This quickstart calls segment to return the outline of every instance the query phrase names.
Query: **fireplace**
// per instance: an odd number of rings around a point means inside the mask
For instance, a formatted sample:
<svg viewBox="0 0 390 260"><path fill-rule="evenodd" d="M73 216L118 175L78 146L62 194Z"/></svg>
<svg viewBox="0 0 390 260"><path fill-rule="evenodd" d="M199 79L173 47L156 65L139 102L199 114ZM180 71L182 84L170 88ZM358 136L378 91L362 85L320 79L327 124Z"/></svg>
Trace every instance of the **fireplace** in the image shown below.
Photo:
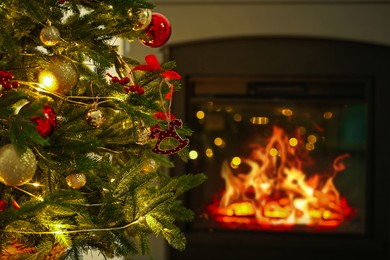
<svg viewBox="0 0 390 260"><path fill-rule="evenodd" d="M206 183L188 194L184 201L195 213L195 220L183 226L189 242L185 252L170 251L170 259L240 259L256 257L260 259L329 259L345 259L361 256L389 259L389 232L387 207L389 203L386 151L389 144L389 119L390 83L390 48L371 44L328 39L269 37L258 38L228 39L173 45L168 48L169 58L178 62L178 71L183 77L183 93L175 97L179 101L174 109L175 114L184 119L195 132L190 139L191 160L184 164L178 162L172 174L187 172L204 172L208 177Z"/></svg>

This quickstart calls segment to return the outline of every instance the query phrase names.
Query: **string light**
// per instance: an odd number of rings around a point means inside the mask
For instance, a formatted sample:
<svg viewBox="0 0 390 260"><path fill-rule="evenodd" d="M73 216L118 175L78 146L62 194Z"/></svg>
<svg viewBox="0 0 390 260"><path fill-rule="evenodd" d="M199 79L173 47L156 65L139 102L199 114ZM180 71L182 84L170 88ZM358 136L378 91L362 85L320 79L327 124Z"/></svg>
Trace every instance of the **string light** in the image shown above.
<svg viewBox="0 0 390 260"><path fill-rule="evenodd" d="M297 138L293 138L295 137L289 139L289 144L294 147L295 146L299 143L298 142Z"/></svg>
<svg viewBox="0 0 390 260"><path fill-rule="evenodd" d="M16 186L14 186L12 187L20 191L25 193L34 198L35 198L40 201L43 201L43 198L41 196L37 196L31 193Z"/></svg>
<svg viewBox="0 0 390 260"><path fill-rule="evenodd" d="M199 120L204 119L205 115L204 111L200 110L196 113L196 116Z"/></svg>
<svg viewBox="0 0 390 260"><path fill-rule="evenodd" d="M194 150L191 150L189 153L189 158L193 160L197 159L198 157L198 152Z"/></svg>
<svg viewBox="0 0 390 260"><path fill-rule="evenodd" d="M271 148L269 152L270 155L274 157L278 155L279 155L279 153L278 149L274 148Z"/></svg>
<svg viewBox="0 0 390 260"><path fill-rule="evenodd" d="M39 183L28 183L28 184L37 188L38 187L44 186Z"/></svg>
<svg viewBox="0 0 390 260"><path fill-rule="evenodd" d="M207 157L211 158L212 156L213 158L213 150L211 148L207 148L205 153Z"/></svg>
<svg viewBox="0 0 390 260"><path fill-rule="evenodd" d="M55 230L51 231L31 231L11 230L1 230L2 232L9 233L25 234L40 235L55 235L62 234L60 235L69 234L79 233L100 232L104 232L109 231L120 230L128 228L142 221L146 217L142 216L141 217L125 225L117 227L103 228L88 229L68 230L60 229L65 227L61 224L55 224L55 227L59 229Z"/></svg>
<svg viewBox="0 0 390 260"><path fill-rule="evenodd" d="M53 93L57 88L58 83L57 80L53 74L47 71L42 71L38 76L38 80L41 85L42 88Z"/></svg>

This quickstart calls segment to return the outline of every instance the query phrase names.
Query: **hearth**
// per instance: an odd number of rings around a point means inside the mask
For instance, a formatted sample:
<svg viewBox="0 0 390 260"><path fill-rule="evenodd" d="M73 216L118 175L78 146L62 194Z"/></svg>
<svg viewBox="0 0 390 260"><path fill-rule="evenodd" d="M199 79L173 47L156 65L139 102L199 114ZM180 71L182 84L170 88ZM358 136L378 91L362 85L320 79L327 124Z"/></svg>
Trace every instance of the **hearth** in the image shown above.
<svg viewBox="0 0 390 260"><path fill-rule="evenodd" d="M192 150L198 153L197 158L189 162L190 169L202 169L209 177L208 201L199 201L199 207L207 205L205 212L207 219L196 220L192 225L194 229L199 228L257 230L295 230L311 232L315 231L351 233L364 233L365 229L366 174L367 120L368 110L366 97L370 97L368 92L369 82L355 80L334 82L328 79L290 79L286 81L278 79L231 79L225 78L191 78L190 83L194 91L189 100L189 106L190 122L194 130ZM210 99L210 90L221 83L236 94L230 95L224 91L215 94ZM279 88L283 89L283 93L277 93Z"/></svg>
<svg viewBox="0 0 390 260"><path fill-rule="evenodd" d="M172 174L183 172L203 172L209 177L205 184L187 195L186 202L195 212L195 220L183 226L189 242L185 252L170 251L170 259L243 259L249 257L263 259L345 259L353 257L376 256L380 259L389 259L389 232L387 207L389 202L387 160L385 154L389 143L388 124L390 77L387 72L390 67L390 48L376 45L336 40L280 37L258 38L228 39L174 45L169 47L169 58L178 62L178 71L183 77L183 94L174 98L179 99L173 113L184 119L195 132L190 140L192 159L186 164L178 164Z"/></svg>

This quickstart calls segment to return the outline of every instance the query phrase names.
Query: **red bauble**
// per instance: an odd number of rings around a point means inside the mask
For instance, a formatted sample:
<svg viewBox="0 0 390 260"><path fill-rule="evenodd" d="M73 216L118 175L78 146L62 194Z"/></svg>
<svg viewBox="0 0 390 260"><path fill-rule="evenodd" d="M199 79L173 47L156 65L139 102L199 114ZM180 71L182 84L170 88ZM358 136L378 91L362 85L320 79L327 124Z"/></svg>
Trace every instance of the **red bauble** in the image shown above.
<svg viewBox="0 0 390 260"><path fill-rule="evenodd" d="M44 118L37 116L36 116L30 119L36 124L36 128L39 133L42 137L47 137L51 135L54 131L57 125L57 117L55 112L47 103L43 108L42 110L44 114Z"/></svg>
<svg viewBox="0 0 390 260"><path fill-rule="evenodd" d="M145 34L144 38L140 39L140 42L145 45L154 48L159 47L163 45L167 42L170 37L171 33L171 28L169 20L163 15L159 13L153 13L152 16L150 24L143 30Z"/></svg>

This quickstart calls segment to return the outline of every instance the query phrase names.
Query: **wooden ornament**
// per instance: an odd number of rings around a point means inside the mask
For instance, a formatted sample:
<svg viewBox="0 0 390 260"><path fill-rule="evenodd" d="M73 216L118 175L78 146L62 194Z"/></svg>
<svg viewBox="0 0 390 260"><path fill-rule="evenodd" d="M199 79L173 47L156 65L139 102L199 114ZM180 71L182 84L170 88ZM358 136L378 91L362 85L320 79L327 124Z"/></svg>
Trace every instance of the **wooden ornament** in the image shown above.
<svg viewBox="0 0 390 260"><path fill-rule="evenodd" d="M167 155L170 154L176 153L183 149L189 144L189 140L188 138L182 139L176 131L176 127L182 128L182 121L178 119L176 119L169 122L167 130L163 130L156 128L151 132L151 137L154 138L158 138L157 142L152 150L154 153ZM179 143L176 147L169 149L160 149L160 145L163 140L168 138L172 138L176 139Z"/></svg>

